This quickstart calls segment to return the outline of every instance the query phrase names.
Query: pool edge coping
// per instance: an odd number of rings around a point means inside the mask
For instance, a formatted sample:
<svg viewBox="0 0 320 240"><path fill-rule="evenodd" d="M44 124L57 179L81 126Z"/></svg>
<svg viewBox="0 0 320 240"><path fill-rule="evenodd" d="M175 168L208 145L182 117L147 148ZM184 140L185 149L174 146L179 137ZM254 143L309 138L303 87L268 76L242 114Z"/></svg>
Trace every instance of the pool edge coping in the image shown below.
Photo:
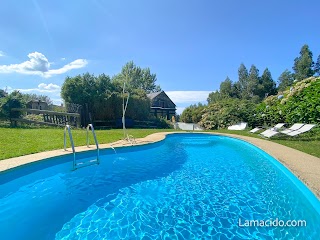
<svg viewBox="0 0 320 240"><path fill-rule="evenodd" d="M150 134L143 138L136 139L136 144L133 146L150 144L164 140L167 135L185 133L196 133L226 136L243 140L250 143L269 154L285 167L309 188L320 201L320 158L308 154L286 146L263 139L233 134L212 132L188 132L180 131L178 132L161 132ZM17 167L40 161L45 159L72 154L70 147L66 151L63 149L54 150L32 154L6 159L0 161L0 173ZM118 141L106 144L100 144L98 148L103 149L125 147L129 147L133 145L125 140L120 140ZM76 147L76 152L93 151L95 150L95 145L90 145L89 148L85 146Z"/></svg>

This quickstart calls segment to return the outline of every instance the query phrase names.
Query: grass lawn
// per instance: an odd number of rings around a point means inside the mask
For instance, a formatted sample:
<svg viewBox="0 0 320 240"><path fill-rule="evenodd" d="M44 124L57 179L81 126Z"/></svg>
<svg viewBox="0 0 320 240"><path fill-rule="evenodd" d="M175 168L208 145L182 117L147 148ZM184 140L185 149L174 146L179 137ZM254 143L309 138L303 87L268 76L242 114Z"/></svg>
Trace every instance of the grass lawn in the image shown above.
<svg viewBox="0 0 320 240"><path fill-rule="evenodd" d="M57 149L63 149L63 139L64 133L63 129L53 128L37 128L39 129L32 128L28 129L20 128L0 128L0 160L34 153ZM99 144L114 142L123 138L123 133L122 129L113 129L111 130L95 130ZM128 129L128 134L132 135L136 138L141 138L156 132L167 131L174 131L170 129ZM86 130L80 129L73 129L72 132L74 142L76 146L86 145ZM90 134L90 143L94 145L92 134ZM67 146L71 146L68 138L67 140Z"/></svg>
<svg viewBox="0 0 320 240"><path fill-rule="evenodd" d="M63 148L63 129L53 128L0 128L0 160L34 153ZM302 151L320 158L320 130L319 128L309 134L304 134L304 137L290 138L282 138L280 137L269 140ZM96 130L97 139L99 143L110 143L119 140L123 138L123 133L122 129L113 129L111 130ZM140 138L156 132L175 131L171 129L128 129L128 134L132 135L136 138ZM80 129L73 129L72 131L74 142L76 146L86 145L86 130ZM260 138L259 134L251 134L247 131L241 131L217 130L212 132L229 133L247 136ZM94 144L92 133L90 136L90 143ZM69 140L67 140L68 146L70 146Z"/></svg>

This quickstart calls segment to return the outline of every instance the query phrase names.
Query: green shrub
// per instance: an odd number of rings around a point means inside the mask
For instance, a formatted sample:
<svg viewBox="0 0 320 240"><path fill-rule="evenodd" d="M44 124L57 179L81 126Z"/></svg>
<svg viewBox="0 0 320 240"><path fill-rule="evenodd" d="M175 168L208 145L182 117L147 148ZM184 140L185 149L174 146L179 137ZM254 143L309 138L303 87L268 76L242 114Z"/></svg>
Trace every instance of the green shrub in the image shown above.
<svg viewBox="0 0 320 240"><path fill-rule="evenodd" d="M206 129L216 129L225 128L233 124L240 122L247 122L251 126L255 124L255 112L256 106L253 102L246 100L242 100L230 98L228 99L224 99L209 105L208 107L204 109L201 121L199 122L200 126L204 127Z"/></svg>

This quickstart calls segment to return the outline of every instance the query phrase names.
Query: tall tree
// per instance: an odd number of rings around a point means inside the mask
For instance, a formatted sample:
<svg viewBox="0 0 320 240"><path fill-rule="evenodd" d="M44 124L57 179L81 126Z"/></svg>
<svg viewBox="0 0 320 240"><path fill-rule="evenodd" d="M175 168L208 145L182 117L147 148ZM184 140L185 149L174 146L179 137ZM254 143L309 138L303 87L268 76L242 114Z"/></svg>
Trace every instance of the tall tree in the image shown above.
<svg viewBox="0 0 320 240"><path fill-rule="evenodd" d="M6 97L7 96L7 92L5 90L1 89L0 90L0 98Z"/></svg>
<svg viewBox="0 0 320 240"><path fill-rule="evenodd" d="M239 80L238 79L240 89L241 97L246 97L245 94L246 96L246 92L245 90L247 89L248 81L248 71L244 64L242 62L238 70L238 74Z"/></svg>
<svg viewBox="0 0 320 240"><path fill-rule="evenodd" d="M268 68L266 68L263 73L260 79L260 84L259 89L260 89L259 93L259 97L263 99L265 96L270 95L274 95L277 93L276 84L274 80L272 78L271 73Z"/></svg>
<svg viewBox="0 0 320 240"><path fill-rule="evenodd" d="M220 87L220 91L221 95L225 96L226 97L231 97L232 95L232 82L228 76L225 80L226 81L221 82Z"/></svg>
<svg viewBox="0 0 320 240"><path fill-rule="evenodd" d="M238 81L233 84L232 85L232 97L235 98L241 98L241 87L239 81Z"/></svg>
<svg viewBox="0 0 320 240"><path fill-rule="evenodd" d="M278 91L284 91L285 89L293 84L294 78L293 74L287 69L280 75L280 77L278 79L278 83L279 83L278 87Z"/></svg>
<svg viewBox="0 0 320 240"><path fill-rule="evenodd" d="M318 75L319 77L320 75L320 55L319 55L315 64L314 69L314 73Z"/></svg>
<svg viewBox="0 0 320 240"><path fill-rule="evenodd" d="M156 75L151 73L149 68L142 69L139 67L135 65L133 61L131 61L127 63L122 67L121 73L113 77L112 81L113 81L116 86L117 84L119 88L122 88L124 82L126 82L126 87L128 91L132 91L134 89L140 89L148 93L159 91L161 90L160 86L159 86L155 84L156 80L157 80Z"/></svg>
<svg viewBox="0 0 320 240"><path fill-rule="evenodd" d="M215 92L211 92L208 96L207 100L208 104L214 103L219 101L219 100L223 99L223 98L220 93L219 91L213 91Z"/></svg>
<svg viewBox="0 0 320 240"><path fill-rule="evenodd" d="M313 76L314 73L312 68L314 63L312 59L313 55L311 51L309 50L309 46L305 44L301 49L299 57L295 58L294 63L293 69L294 71L294 77L299 81L309 77Z"/></svg>
<svg viewBox="0 0 320 240"><path fill-rule="evenodd" d="M250 68L248 78L248 83L246 91L246 96L249 97L253 97L254 95L258 95L259 77L259 71L255 65L252 65Z"/></svg>

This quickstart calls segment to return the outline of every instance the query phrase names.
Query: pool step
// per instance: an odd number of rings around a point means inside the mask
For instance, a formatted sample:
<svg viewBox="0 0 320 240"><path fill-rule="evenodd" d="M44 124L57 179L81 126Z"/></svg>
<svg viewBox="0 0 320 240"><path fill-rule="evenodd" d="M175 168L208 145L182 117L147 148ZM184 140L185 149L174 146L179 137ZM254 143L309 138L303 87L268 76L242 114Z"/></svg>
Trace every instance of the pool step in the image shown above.
<svg viewBox="0 0 320 240"><path fill-rule="evenodd" d="M76 169L89 166L92 165L99 164L99 160L97 159L93 159L88 161L82 162L77 162L75 165Z"/></svg>
<svg viewBox="0 0 320 240"><path fill-rule="evenodd" d="M86 129L87 135L87 146L89 149L89 134L90 128L95 142L95 143L97 151L97 158L93 160L91 160L87 162L77 162L76 157L75 147L74 144L72 136L71 129L70 125L66 125L64 131L64 149L66 152L66 148L67 132L68 132L69 139L71 144L73 156L73 161L72 170L75 170L79 168L89 166L94 164L98 164L98 166L100 162L99 157L99 146L94 129L93 125L89 123Z"/></svg>

